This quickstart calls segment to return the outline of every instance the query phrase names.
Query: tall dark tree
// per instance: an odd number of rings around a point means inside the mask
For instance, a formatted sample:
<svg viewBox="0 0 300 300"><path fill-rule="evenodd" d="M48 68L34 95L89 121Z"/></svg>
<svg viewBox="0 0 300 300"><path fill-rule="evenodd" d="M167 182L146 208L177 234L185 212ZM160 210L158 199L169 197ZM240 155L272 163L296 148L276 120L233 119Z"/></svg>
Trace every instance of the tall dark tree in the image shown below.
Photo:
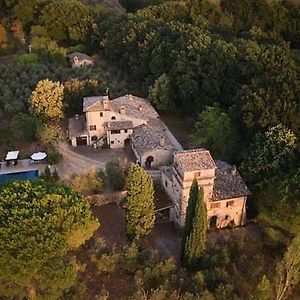
<svg viewBox="0 0 300 300"><path fill-rule="evenodd" d="M189 269L196 269L199 263L205 252L206 243L207 227L207 209L205 201L204 203L203 190L202 188L199 189L198 183L195 178L190 191L189 200L186 216L184 232L182 240L182 251L181 256L183 265Z"/></svg>
<svg viewBox="0 0 300 300"><path fill-rule="evenodd" d="M152 178L147 173L144 169L134 163L131 167L128 177L127 186L127 200L126 223L126 231L129 237L138 239L148 234L154 225L155 218L154 211L154 191Z"/></svg>

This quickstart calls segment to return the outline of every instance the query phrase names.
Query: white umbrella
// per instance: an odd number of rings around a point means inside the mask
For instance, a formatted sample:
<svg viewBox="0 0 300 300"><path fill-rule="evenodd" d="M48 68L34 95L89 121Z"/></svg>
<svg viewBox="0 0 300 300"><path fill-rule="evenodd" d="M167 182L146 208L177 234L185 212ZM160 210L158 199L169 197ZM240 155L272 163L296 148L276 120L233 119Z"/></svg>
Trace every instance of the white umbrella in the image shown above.
<svg viewBox="0 0 300 300"><path fill-rule="evenodd" d="M42 160L46 158L47 156L48 155L44 152L36 152L38 153L34 153L31 155L31 159L34 160Z"/></svg>

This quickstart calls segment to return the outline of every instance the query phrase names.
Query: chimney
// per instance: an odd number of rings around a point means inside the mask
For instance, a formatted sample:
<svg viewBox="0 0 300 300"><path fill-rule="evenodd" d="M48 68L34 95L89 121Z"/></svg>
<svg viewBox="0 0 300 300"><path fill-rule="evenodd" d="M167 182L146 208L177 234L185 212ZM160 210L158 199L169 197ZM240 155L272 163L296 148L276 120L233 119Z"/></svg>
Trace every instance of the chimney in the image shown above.
<svg viewBox="0 0 300 300"><path fill-rule="evenodd" d="M124 115L125 113L125 107L122 105L120 109L120 114Z"/></svg>
<svg viewBox="0 0 300 300"><path fill-rule="evenodd" d="M230 172L232 175L236 175L237 173L237 167L234 165L233 165L230 171Z"/></svg>
<svg viewBox="0 0 300 300"><path fill-rule="evenodd" d="M159 144L162 148L165 144L165 138L162 136L161 135L159 142Z"/></svg>
<svg viewBox="0 0 300 300"><path fill-rule="evenodd" d="M104 110L109 110L110 108L110 101L108 95L102 97L102 102Z"/></svg>

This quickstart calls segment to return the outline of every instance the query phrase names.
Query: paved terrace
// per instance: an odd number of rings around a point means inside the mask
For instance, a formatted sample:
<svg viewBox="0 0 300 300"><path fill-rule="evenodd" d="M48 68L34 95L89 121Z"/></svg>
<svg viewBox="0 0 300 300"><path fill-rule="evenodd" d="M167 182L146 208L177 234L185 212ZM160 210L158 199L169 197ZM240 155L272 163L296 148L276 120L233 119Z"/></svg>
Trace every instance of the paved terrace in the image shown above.
<svg viewBox="0 0 300 300"><path fill-rule="evenodd" d="M0 162L0 174L8 174L20 172L37 170L41 171L44 170L45 166L44 164L34 164L30 163L30 159L25 159L21 160L18 160L18 161L17 165L12 165L12 163L11 161L9 166L6 165L6 162Z"/></svg>

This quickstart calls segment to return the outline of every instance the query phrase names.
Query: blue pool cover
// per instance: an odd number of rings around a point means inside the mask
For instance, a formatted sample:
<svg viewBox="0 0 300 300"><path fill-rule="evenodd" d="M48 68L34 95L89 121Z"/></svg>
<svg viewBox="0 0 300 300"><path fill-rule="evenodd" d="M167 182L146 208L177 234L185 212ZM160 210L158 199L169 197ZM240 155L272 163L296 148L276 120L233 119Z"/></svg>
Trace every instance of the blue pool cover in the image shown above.
<svg viewBox="0 0 300 300"><path fill-rule="evenodd" d="M34 180L38 178L38 170L32 170L28 171L16 172L12 173L0 174L0 183L2 183L11 180Z"/></svg>

